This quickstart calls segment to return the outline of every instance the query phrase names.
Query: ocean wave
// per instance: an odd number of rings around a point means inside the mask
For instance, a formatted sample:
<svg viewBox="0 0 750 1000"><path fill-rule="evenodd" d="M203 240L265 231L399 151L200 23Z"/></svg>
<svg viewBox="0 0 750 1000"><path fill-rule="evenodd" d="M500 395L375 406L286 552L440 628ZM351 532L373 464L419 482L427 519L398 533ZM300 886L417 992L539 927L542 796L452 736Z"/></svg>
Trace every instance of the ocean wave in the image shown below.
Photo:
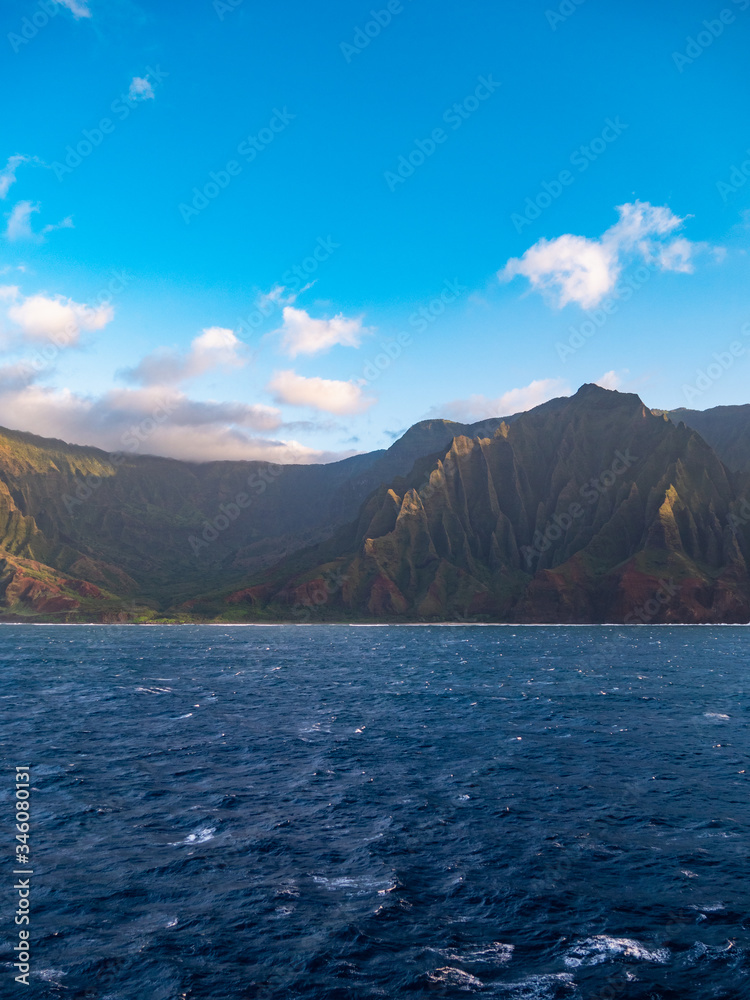
<svg viewBox="0 0 750 1000"><path fill-rule="evenodd" d="M494 942L492 944L461 952L446 950L438 951L442 956L451 961L457 961L467 963L494 964L505 964L511 960L515 946L511 944Z"/></svg>
<svg viewBox="0 0 750 1000"><path fill-rule="evenodd" d="M482 981L476 977L460 969L452 967L442 967L428 974L429 981L433 983L454 987L462 990L471 991L482 989L484 985Z"/></svg>
<svg viewBox="0 0 750 1000"><path fill-rule="evenodd" d="M375 893L381 895L391 891L397 886L391 879L375 878L366 876L352 877L348 876L328 877L313 874L312 878L315 883L323 886L330 891L343 891L353 895L364 895Z"/></svg>
<svg viewBox="0 0 750 1000"><path fill-rule="evenodd" d="M193 845L207 843L213 839L216 831L216 827L203 827L187 835L185 839L181 841L171 843L170 846L174 846Z"/></svg>
<svg viewBox="0 0 750 1000"><path fill-rule="evenodd" d="M734 947L734 941L727 941L724 945L713 946L697 941L685 956L686 964L690 967L706 961L720 961L725 962L731 959L742 961L745 954L743 949Z"/></svg>
<svg viewBox="0 0 750 1000"><path fill-rule="evenodd" d="M500 1000L557 1000L557 998L569 995L569 991L577 989L572 975L567 973L552 974L531 976L516 983L498 985L492 995Z"/></svg>
<svg viewBox="0 0 750 1000"><path fill-rule="evenodd" d="M671 956L670 950L663 948L649 949L634 939L612 937L605 935L597 935L578 942L565 954L564 961L568 967L592 966L617 959L625 959L660 964L667 964Z"/></svg>

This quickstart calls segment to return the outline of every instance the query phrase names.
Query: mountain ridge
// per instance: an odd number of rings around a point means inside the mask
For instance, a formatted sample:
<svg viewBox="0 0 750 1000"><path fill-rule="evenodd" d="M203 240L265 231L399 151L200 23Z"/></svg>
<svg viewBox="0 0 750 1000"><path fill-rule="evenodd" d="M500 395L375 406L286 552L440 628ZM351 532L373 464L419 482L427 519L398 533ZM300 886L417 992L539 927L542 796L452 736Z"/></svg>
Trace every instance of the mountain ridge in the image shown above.
<svg viewBox="0 0 750 1000"><path fill-rule="evenodd" d="M466 424L440 420L420 421L387 449L319 466L275 466L260 462L187 463L153 456L120 455L15 431L0 430L0 616L51 616L52 620L96 619L254 620L339 617L436 619L444 616L482 620L600 620L611 613L623 619L672 577L678 590L653 618L682 616L689 620L750 620L747 591L748 557L743 489L747 478L735 411L706 418L718 451L729 455L729 464L687 423L693 411L649 411L638 396L585 385L573 397L560 397L524 413ZM327 569L338 575L339 585L326 583Z"/></svg>
<svg viewBox="0 0 750 1000"><path fill-rule="evenodd" d="M664 574L679 581L668 607L657 608L667 620L747 620L750 610L747 587L746 538L739 544L727 521L738 505L731 474L696 433L653 415L635 395L614 394L588 386L576 393L574 406L564 402L547 411L532 410L511 424L503 423L492 439L457 437L425 482L421 470L398 489L383 488L364 506L358 521L305 555L273 569L275 578L228 599L263 608L306 607L311 592L320 594L327 571L343 581L324 601L326 607L384 618L538 621L592 621L637 618L640 605L664 588ZM581 400L600 425L614 409L630 411L631 431L626 452L616 447L618 439L597 442L585 473L574 484L569 473L578 456L554 463L553 454L586 450L589 443L574 423L581 415ZM531 464L526 453L530 436L535 447L549 446L541 461ZM681 499L688 492L692 497L694 513ZM637 461L644 465L643 475L631 475ZM571 420L560 422L560 411L571 410ZM581 500L588 492L591 518ZM630 454L633 446L650 457Z"/></svg>

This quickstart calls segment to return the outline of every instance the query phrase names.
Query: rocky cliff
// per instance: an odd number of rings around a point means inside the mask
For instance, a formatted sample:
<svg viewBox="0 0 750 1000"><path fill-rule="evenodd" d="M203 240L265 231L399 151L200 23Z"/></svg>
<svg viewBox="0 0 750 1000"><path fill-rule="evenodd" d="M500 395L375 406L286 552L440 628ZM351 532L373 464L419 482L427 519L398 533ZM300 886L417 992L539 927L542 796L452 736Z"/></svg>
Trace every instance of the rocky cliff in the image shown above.
<svg viewBox="0 0 750 1000"><path fill-rule="evenodd" d="M357 520L326 543L274 569L261 586L244 590L244 601L256 608L310 607L310 592L325 593L318 616L337 612L381 619L451 619L528 622L669 621L750 621L748 505L735 476L696 432L648 410L637 397L585 385L574 398L561 400L500 425L491 436L457 436L440 459L418 463L408 476L383 486L364 503Z"/></svg>
<svg viewBox="0 0 750 1000"><path fill-rule="evenodd" d="M415 425L389 449L326 466L269 466L259 463L186 463L146 456L114 455L12 431L0 431L0 615L69 620L119 620L163 615L201 620L319 620L342 619L590 622L603 621L750 621L750 501L744 408L722 408L704 413L649 411L637 396L585 385L574 397L554 400L526 413L470 425L434 420Z"/></svg>

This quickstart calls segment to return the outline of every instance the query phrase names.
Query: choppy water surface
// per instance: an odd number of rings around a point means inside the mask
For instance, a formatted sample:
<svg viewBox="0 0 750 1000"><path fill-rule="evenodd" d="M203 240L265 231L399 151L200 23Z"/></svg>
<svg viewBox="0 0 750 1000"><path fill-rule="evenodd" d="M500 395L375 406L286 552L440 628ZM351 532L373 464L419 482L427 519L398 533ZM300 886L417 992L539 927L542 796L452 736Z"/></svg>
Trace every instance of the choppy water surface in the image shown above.
<svg viewBox="0 0 750 1000"><path fill-rule="evenodd" d="M746 628L391 628L51 627L8 626L0 629L2 752L8 766L2 794L6 839L11 842L12 766L33 765L32 997L168 1000L243 998L346 1000L432 996L544 1000L624 997L630 1000L694 1000L750 997L748 822L750 818ZM22 992L7 961L0 969L2 996ZM7 908L3 931L15 935Z"/></svg>

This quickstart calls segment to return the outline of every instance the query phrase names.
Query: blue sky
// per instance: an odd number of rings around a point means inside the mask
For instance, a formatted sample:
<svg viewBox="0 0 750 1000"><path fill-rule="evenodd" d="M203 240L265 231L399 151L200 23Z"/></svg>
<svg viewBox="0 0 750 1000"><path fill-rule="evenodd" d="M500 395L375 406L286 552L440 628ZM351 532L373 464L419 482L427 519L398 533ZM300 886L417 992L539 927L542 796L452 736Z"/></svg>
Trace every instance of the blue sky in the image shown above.
<svg viewBox="0 0 750 1000"><path fill-rule="evenodd" d="M750 401L750 305L747 250L750 231L750 117L747 103L750 0L689 1L668 7L606 0L506 3L399 0L384 3L272 4L261 0L137 3L126 0L10 0L3 6L4 148L0 150L0 338L0 424L82 443L200 460L222 458L319 461L381 446L426 415L468 420L517 411L592 381L639 393L649 406L701 408Z"/></svg>

